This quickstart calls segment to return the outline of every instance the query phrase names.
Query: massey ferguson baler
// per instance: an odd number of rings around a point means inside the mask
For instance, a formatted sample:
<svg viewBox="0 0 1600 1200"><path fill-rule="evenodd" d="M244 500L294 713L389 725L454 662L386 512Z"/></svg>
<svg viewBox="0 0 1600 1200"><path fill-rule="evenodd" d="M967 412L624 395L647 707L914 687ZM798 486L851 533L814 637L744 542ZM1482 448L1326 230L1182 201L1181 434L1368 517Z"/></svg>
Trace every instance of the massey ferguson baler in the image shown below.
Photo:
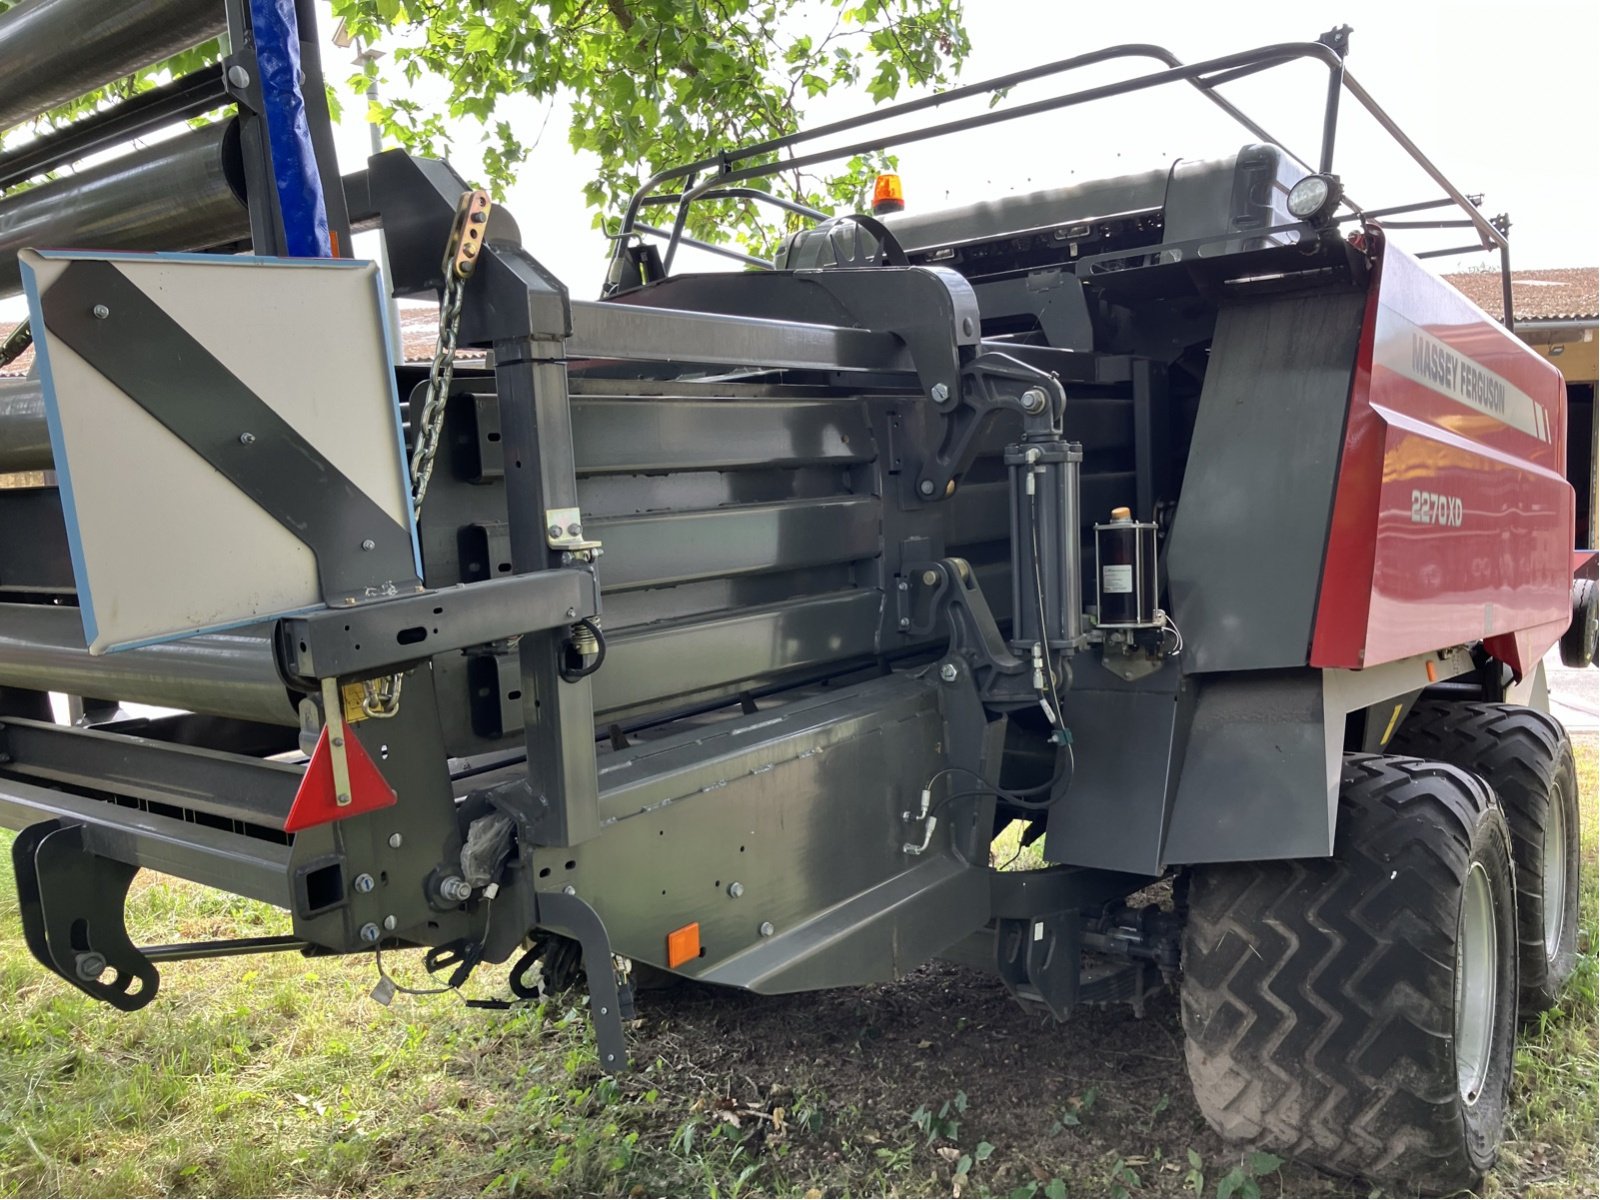
<svg viewBox="0 0 1600 1200"><path fill-rule="evenodd" d="M1344 69L1344 32L1185 66L1156 46L1120 46L730 153L651 179L624 216L602 302L576 302L523 245L515 221L443 164L388 151L343 180L334 170L314 41L281 5L269 29L229 2L227 61L0 156L0 187L13 185L117 139L230 103L228 120L0 199L0 288L27 291L36 370L0 403L0 819L10 826L26 944L66 982L126 1010L156 999L160 963L234 953L372 954L412 946L454 987L481 965L511 962L511 990L529 997L586 980L601 1065L623 1070L637 971L774 994L875 982L944 956L996 973L1019 1003L1064 1020L1074 1007L1179 991L1196 1097L1218 1130L1347 1174L1432 1188L1469 1187L1494 1161L1520 1020L1556 1005L1576 955L1578 799L1568 738L1547 712L1540 657L1562 637L1582 655L1593 584L1574 585L1574 492L1563 477L1566 400L1556 371L1393 243L1394 216L1446 207L1505 263L1505 235L1431 165ZM776 262L735 273L671 274L693 202L754 196L774 169L883 148L870 124L1113 59L1144 58L1154 70L1017 109L1022 114L1175 82L1228 111L1255 139L1235 154L943 212L830 218L790 236ZM145 867L280 905L291 936L135 947L122 924L127 885ZM97 34L73 51L80 91L215 32L211 0L145 3L162 43L118 35L114 0L35 0L0 17L8 63L52 11ZM1349 94L1437 181L1442 201L1361 208L1332 173L1338 104ZM1327 118L1313 168L1213 90L1229 78L1300 59L1328 70ZM442 300L439 347L427 372L393 361L386 293ZM0 82L0 111L14 122L60 100L31 75ZM1046 866L997 870L990 847L1018 821ZM353 228L386 234L390 276L347 258ZM899 135L901 143L1010 118L1004 108ZM664 248L639 238L655 205L676 211ZM52 724L49 692L73 697L74 725Z"/></svg>

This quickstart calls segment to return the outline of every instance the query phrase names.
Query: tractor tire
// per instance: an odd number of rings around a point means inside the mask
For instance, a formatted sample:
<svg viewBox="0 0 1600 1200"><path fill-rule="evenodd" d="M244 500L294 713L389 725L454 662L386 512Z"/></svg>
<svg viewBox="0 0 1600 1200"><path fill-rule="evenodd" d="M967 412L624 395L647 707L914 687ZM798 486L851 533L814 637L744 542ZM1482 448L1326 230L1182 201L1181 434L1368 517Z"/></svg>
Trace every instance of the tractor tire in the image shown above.
<svg viewBox="0 0 1600 1200"><path fill-rule="evenodd" d="M1526 1019L1555 1007L1577 961L1580 854L1578 791L1571 743L1559 722L1545 713L1520 705L1419 700L1386 749L1392 752L1443 761L1481 776L1495 791L1511 833L1517 890L1520 993L1519 1010Z"/></svg>
<svg viewBox="0 0 1600 1200"><path fill-rule="evenodd" d="M1188 1068L1200 1109L1222 1136L1278 1151L1330 1172L1393 1187L1447 1192L1475 1186L1494 1161L1504 1122L1516 1036L1515 900L1509 830L1489 788L1480 779L1442 763L1374 755L1346 756L1333 857L1194 867L1183 953L1182 1011Z"/></svg>
<svg viewBox="0 0 1600 1200"><path fill-rule="evenodd" d="M1591 666L1600 654L1597 644L1600 634L1597 623L1600 618L1600 586L1593 580L1586 579L1574 582L1573 620L1559 641L1560 654L1563 664L1571 669Z"/></svg>

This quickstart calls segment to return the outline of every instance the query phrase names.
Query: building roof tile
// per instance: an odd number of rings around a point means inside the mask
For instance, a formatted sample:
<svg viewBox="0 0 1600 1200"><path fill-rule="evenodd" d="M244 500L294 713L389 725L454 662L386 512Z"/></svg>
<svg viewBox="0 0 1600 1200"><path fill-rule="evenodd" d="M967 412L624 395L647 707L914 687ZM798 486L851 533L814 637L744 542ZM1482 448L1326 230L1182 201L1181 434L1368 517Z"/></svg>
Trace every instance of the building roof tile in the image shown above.
<svg viewBox="0 0 1600 1200"><path fill-rule="evenodd" d="M1600 269L1575 267L1537 270L1513 270L1512 277L1514 315L1517 321L1600 319ZM1487 313L1498 319L1503 309L1500 271L1491 269L1445 275L1446 279Z"/></svg>

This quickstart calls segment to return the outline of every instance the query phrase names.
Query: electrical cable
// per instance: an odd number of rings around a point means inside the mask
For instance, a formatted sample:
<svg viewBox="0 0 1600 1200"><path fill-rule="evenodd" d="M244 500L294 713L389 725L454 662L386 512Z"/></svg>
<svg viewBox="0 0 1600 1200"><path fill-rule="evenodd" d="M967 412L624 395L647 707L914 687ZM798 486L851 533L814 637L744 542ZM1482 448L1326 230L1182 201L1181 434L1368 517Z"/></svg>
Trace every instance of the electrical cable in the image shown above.
<svg viewBox="0 0 1600 1200"><path fill-rule="evenodd" d="M376 964L381 981L386 981L398 993L414 996L430 996L453 992L459 993L459 989L447 985L438 987L424 988L413 988L398 983L386 970L383 964L381 949L375 947L374 952Z"/></svg>
<svg viewBox="0 0 1600 1200"><path fill-rule="evenodd" d="M1048 684L1050 694L1052 725L1062 732L1066 732L1061 713L1061 706L1056 686L1054 667L1050 660L1049 652L1046 608L1043 593L1039 536L1040 515L1038 490L1034 488L1029 494L1033 518L1030 525L1034 577L1040 624L1039 635L1041 640L1045 680Z"/></svg>
<svg viewBox="0 0 1600 1200"><path fill-rule="evenodd" d="M438 995L453 991L460 995L465 1002L467 998L461 992L459 986L448 984L444 986L428 988L414 988L400 984L389 975L383 964L381 946L374 945L375 961L381 982L386 981L397 993L414 996L429 996ZM485 918L483 929L478 940L480 946L485 945L491 926L493 897L487 897L484 902Z"/></svg>
<svg viewBox="0 0 1600 1200"><path fill-rule="evenodd" d="M580 626L586 628L596 641L595 661L585 667L570 669L563 664L559 669L560 676L565 682L574 683L597 672L606 660L607 646L605 636L598 623L590 617L583 617L574 622L574 628Z"/></svg>
<svg viewBox="0 0 1600 1200"><path fill-rule="evenodd" d="M1163 635L1170 630L1174 638L1174 644L1170 653L1176 654L1182 652L1184 641L1181 631L1170 615L1164 611L1161 611Z"/></svg>

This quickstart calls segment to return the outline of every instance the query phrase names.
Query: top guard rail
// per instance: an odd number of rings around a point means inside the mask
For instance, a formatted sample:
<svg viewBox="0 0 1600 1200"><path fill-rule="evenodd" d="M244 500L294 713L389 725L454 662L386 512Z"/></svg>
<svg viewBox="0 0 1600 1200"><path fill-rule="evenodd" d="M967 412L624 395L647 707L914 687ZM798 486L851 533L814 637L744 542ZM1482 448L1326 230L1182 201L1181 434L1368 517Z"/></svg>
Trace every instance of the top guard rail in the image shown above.
<svg viewBox="0 0 1600 1200"><path fill-rule="evenodd" d="M1499 251L1502 280L1503 324L1513 327L1509 246L1504 222L1485 218L1472 198L1457 188L1345 68L1350 28L1343 25L1314 42L1279 43L1186 65L1164 47L1147 43L1123 44L965 85L932 95L727 151L655 174L634 193L622 218L607 284L608 293L619 283L628 238L636 232L648 232L638 219L643 206L670 202L670 198L653 195L665 184L683 181L662 264L669 273L679 245L684 243L688 211L696 201L729 195L728 186L790 170L883 150L1179 82L1186 82L1258 138L1278 145L1310 171L1311 164L1217 91L1218 86L1302 59L1318 63L1329 71L1316 171L1333 173L1341 97L1347 91L1441 189L1447 199L1365 211L1347 195L1341 201L1355 219L1450 205L1461 208L1466 220L1427 223L1430 228L1470 227L1477 231L1481 244L1438 252ZM902 133L875 136L841 146L757 162L803 144L1037 80L1123 59L1155 59L1167 68L1128 79Z"/></svg>

